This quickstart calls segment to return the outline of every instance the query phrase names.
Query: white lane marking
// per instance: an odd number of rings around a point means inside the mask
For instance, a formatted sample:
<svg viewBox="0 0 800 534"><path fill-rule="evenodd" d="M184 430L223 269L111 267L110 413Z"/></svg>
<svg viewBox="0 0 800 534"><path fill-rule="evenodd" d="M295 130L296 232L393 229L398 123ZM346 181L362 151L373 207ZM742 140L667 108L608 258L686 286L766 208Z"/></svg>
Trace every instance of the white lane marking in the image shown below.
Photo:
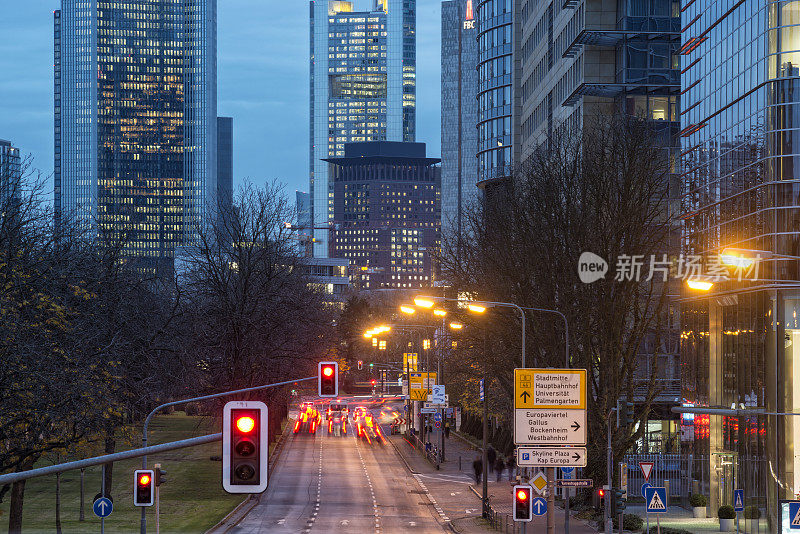
<svg viewBox="0 0 800 534"><path fill-rule="evenodd" d="M446 515L444 511L438 504L436 500L430 493L428 489L420 478L427 475L416 474L412 474L412 475L418 483L425 493L425 494L443 521L449 522L450 518ZM451 480L443 480L449 482L454 482ZM427 477L430 478L436 478L434 477Z"/></svg>

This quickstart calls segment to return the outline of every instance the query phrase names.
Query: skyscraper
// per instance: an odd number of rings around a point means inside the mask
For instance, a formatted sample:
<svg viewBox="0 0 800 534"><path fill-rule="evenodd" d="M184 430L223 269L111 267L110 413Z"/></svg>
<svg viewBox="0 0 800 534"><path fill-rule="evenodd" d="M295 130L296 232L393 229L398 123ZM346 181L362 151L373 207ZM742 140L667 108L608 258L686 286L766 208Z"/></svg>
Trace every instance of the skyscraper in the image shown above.
<svg viewBox="0 0 800 534"><path fill-rule="evenodd" d="M349 259L357 278L354 283L364 289L431 287L434 280L433 253L439 247L440 231L440 159L426 157L424 143L384 142L347 143L344 156L328 159L333 166L331 177L334 194L334 219L336 230L332 256Z"/></svg>
<svg viewBox="0 0 800 534"><path fill-rule="evenodd" d="M333 216L332 186L329 182L329 165L323 158L343 156L345 143L382 140L411 141L415 140L416 90L416 0L373 0L371 11L355 11L354 6L367 0L354 1L336 0L310 0L310 189L314 230L314 256L325 257L329 254L330 240L326 228Z"/></svg>
<svg viewBox="0 0 800 534"><path fill-rule="evenodd" d="M216 46L216 0L177 0L155 2L151 0L101 1L62 0L61 10L54 13L55 59L55 192L56 216L63 224L77 224L126 241L125 252L143 268L156 271L171 265L175 247L191 242L196 225L203 225L208 209L216 204L217 185Z"/></svg>
<svg viewBox="0 0 800 534"><path fill-rule="evenodd" d="M228 209L231 207L233 198L233 118L229 117L217 117L217 194L220 209Z"/></svg>
<svg viewBox="0 0 800 534"><path fill-rule="evenodd" d="M442 4L441 113L442 195L442 236L461 236L465 223L465 211L478 197L477 181L478 161L478 133L477 129L478 115L478 73L476 69L478 60L478 48L476 22L472 0L444 0Z"/></svg>
<svg viewBox="0 0 800 534"><path fill-rule="evenodd" d="M7 200L12 198L21 199L20 185L22 169L21 158L19 148L13 146L11 142L0 139L0 205L5 204Z"/></svg>

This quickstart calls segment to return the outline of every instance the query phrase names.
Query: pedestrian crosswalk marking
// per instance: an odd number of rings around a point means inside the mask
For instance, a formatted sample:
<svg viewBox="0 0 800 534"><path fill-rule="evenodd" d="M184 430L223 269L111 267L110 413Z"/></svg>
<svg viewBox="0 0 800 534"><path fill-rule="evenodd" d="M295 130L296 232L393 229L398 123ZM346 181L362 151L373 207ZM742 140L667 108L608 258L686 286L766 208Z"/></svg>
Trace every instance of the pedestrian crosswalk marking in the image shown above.
<svg viewBox="0 0 800 534"><path fill-rule="evenodd" d="M651 500L648 506L648 511L662 510L666 510L666 506L660 497L658 492L654 492Z"/></svg>
<svg viewBox="0 0 800 534"><path fill-rule="evenodd" d="M791 526L800 526L800 508L798 508L798 510L793 519L792 518Z"/></svg>

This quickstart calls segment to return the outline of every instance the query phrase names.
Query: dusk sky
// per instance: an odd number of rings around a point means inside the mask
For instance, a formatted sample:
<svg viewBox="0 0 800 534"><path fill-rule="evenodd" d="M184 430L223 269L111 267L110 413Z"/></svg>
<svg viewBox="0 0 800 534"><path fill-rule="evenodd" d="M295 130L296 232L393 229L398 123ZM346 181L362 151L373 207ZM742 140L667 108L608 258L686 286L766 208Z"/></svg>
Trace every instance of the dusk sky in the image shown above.
<svg viewBox="0 0 800 534"><path fill-rule="evenodd" d="M307 0L218 0L218 114L234 117L234 166L235 186L246 180L259 184L276 178L285 183L287 191L308 190L309 5ZM53 10L60 8L60 0L13 1L13 9L5 9L0 20L0 139L6 139L35 158L34 165L49 176L53 168ZM439 157L440 151L440 0L417 0L417 104L417 141L428 143L428 154ZM371 5L370 0L356 0L356 9Z"/></svg>

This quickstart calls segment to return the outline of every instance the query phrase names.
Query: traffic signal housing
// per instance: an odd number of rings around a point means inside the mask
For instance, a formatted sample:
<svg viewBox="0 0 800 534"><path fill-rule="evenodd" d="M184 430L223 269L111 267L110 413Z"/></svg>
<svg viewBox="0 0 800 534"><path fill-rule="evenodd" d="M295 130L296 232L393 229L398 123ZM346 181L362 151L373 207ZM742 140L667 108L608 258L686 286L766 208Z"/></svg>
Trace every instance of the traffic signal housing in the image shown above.
<svg viewBox="0 0 800 534"><path fill-rule="evenodd" d="M613 494L613 502L612 502L615 513L621 513L625 510L626 506L625 493L620 489L614 489Z"/></svg>
<svg viewBox="0 0 800 534"><path fill-rule="evenodd" d="M260 493L266 490L268 479L268 407L261 401L232 401L225 404L223 416L223 454L222 477L223 489L229 493Z"/></svg>
<svg viewBox="0 0 800 534"><path fill-rule="evenodd" d="M141 507L146 507L153 506L154 502L154 496L155 478L153 470L135 470L134 475L134 485L133 492L134 506Z"/></svg>
<svg viewBox="0 0 800 534"><path fill-rule="evenodd" d="M338 362L320 362L318 365L318 397L338 397Z"/></svg>
<svg viewBox="0 0 800 534"><path fill-rule="evenodd" d="M166 474L167 474L166 470L162 469L160 464L155 464L154 469L154 478L155 486L160 486L166 482Z"/></svg>
<svg viewBox="0 0 800 534"><path fill-rule="evenodd" d="M363 361L359 360L357 366L358 370L362 370L363 368Z"/></svg>
<svg viewBox="0 0 800 534"><path fill-rule="evenodd" d="M521 522L527 522L531 521L533 516L532 495L532 487L529 485L514 485L514 496L513 517L514 521Z"/></svg>

